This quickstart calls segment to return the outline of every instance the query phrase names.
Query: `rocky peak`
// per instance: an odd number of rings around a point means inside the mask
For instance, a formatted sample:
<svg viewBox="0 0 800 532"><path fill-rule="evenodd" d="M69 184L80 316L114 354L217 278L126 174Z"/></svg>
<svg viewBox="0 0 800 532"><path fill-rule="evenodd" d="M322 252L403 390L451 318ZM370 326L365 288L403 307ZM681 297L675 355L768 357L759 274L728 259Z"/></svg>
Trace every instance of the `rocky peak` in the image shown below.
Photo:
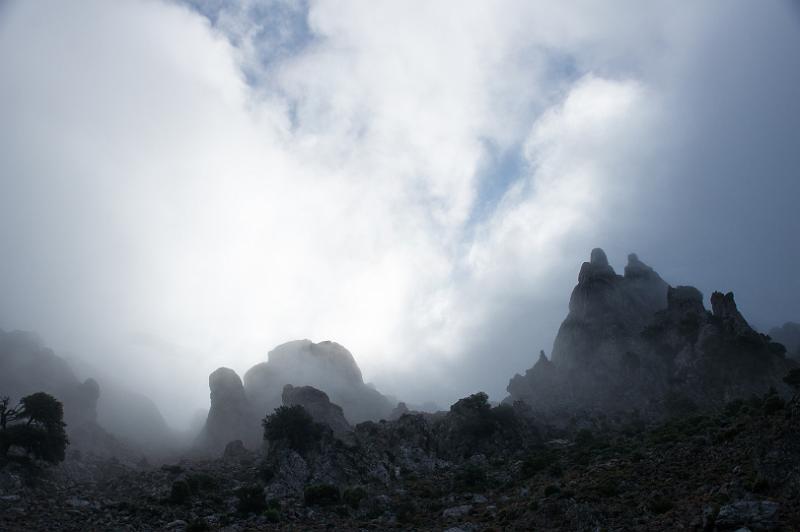
<svg viewBox="0 0 800 532"><path fill-rule="evenodd" d="M567 408L585 408L609 411L637 408L643 411L650 409L657 415L672 407L667 398L680 397L697 405L718 405L727 400L763 393L771 387L782 392L788 390L782 380L791 362L778 355L768 338L752 330L737 308L732 294L714 293L711 298L712 314L705 309L701 292L692 286L671 287L650 267L633 254L629 254L624 276L616 275L604 252L597 247L583 265L570 298L569 312L558 331L550 360L542 354L532 368L510 380L508 401L523 400L540 411Z"/></svg>
<svg viewBox="0 0 800 532"><path fill-rule="evenodd" d="M669 287L667 294L667 303L668 311L674 313L682 315L691 314L703 315L706 311L703 302L703 298L702 294L697 288L690 286L678 286L676 287Z"/></svg>
<svg viewBox="0 0 800 532"><path fill-rule="evenodd" d="M712 314L723 322L724 325L737 334L741 334L753 331L738 309L735 302L733 292L729 292L725 294L718 292L714 292L711 297Z"/></svg>
<svg viewBox="0 0 800 532"><path fill-rule="evenodd" d="M604 280L613 279L616 275L613 269L609 264L606 254L601 248L594 248L590 254L590 262L583 262L579 275L578 285L585 284L598 280Z"/></svg>
<svg viewBox="0 0 800 532"><path fill-rule="evenodd" d="M625 278L650 277L656 274L653 268L640 261L636 253L632 253L628 255L628 262L624 269L624 274Z"/></svg>
<svg viewBox="0 0 800 532"><path fill-rule="evenodd" d="M283 388L287 383L296 386L311 386L325 392L333 402L342 407L348 420L353 423L369 420L385 419L391 413L393 405L388 399L365 383L360 370L352 354L338 343L327 341L315 343L305 339L282 344L269 352L267 361L253 366L244 376L245 392L252 403L260 411L270 411L281 405Z"/></svg>
<svg viewBox="0 0 800 532"><path fill-rule="evenodd" d="M227 443L233 440L241 440L248 446L252 448L258 446L260 439L258 424L258 417L246 396L241 379L235 371L229 368L220 367L209 375L210 400L211 404L205 426L198 439L198 443L200 447L212 452L221 452Z"/></svg>

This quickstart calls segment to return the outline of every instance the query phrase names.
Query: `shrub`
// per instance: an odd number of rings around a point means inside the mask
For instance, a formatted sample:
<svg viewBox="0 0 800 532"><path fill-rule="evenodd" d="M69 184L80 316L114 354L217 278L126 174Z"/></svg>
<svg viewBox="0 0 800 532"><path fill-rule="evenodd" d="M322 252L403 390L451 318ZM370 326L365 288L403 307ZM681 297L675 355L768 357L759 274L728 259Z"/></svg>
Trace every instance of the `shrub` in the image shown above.
<svg viewBox="0 0 800 532"><path fill-rule="evenodd" d="M17 446L33 457L53 463L63 461L65 457L65 449L69 443L65 429L66 425L63 421L63 405L54 397L41 391L22 398L17 406L9 409L9 397L3 397L0 401L0 456L5 456L12 446Z"/></svg>
<svg viewBox="0 0 800 532"><path fill-rule="evenodd" d="M262 487L256 484L251 484L240 487L236 492L238 500L238 511L243 514L254 513L260 513L267 509L267 504Z"/></svg>
<svg viewBox="0 0 800 532"><path fill-rule="evenodd" d="M561 491L559 487L555 485L549 485L545 487L544 492L544 496L547 497L558 494Z"/></svg>
<svg viewBox="0 0 800 532"><path fill-rule="evenodd" d="M278 441L286 441L291 448L299 452L304 452L309 449L321 439L324 433L325 427L315 422L309 413L300 404L291 406L282 406L276 409L273 414L267 416L262 422L264 429L264 438L272 443Z"/></svg>
<svg viewBox="0 0 800 532"><path fill-rule="evenodd" d="M593 433L588 429L582 429L577 432L575 439L575 442L578 447L585 448L591 447L594 444L595 440Z"/></svg>
<svg viewBox="0 0 800 532"><path fill-rule="evenodd" d="M306 487L304 494L304 500L307 505L314 505L325 506L339 503L341 498L339 490L336 486L328 484L320 484Z"/></svg>
<svg viewBox="0 0 800 532"><path fill-rule="evenodd" d="M189 483L185 480L177 480L172 483L169 500L173 503L177 504L181 504L187 501L191 497L192 491Z"/></svg>
<svg viewBox="0 0 800 532"><path fill-rule="evenodd" d="M541 452L528 457L523 461L520 472L523 478L529 478L536 474L544 470L553 463L553 459L548 452Z"/></svg>
<svg viewBox="0 0 800 532"><path fill-rule="evenodd" d="M661 497L658 497L650 501L648 505L649 510L655 514L659 515L667 512L673 509L674 505L673 503L665 498Z"/></svg>
<svg viewBox="0 0 800 532"><path fill-rule="evenodd" d="M280 520L280 514L278 510L274 508L271 508L266 510L263 514L267 522L272 523L278 523Z"/></svg>
<svg viewBox="0 0 800 532"><path fill-rule="evenodd" d="M765 397L762 404L763 411L765 415L770 415L778 411L782 410L785 406L785 402L777 393L773 388Z"/></svg>
<svg viewBox="0 0 800 532"><path fill-rule="evenodd" d="M800 368L796 368L788 372L786 376L783 377L783 382L785 383L794 389L796 393L800 392Z"/></svg>
<svg viewBox="0 0 800 532"><path fill-rule="evenodd" d="M459 400L451 406L450 411L456 417L457 427L458 431L468 437L480 439L490 436L494 432L495 428L492 417L491 405L488 402L488 395L483 392L479 392Z"/></svg>
<svg viewBox="0 0 800 532"><path fill-rule="evenodd" d="M345 489L342 495L343 502L348 505L354 509L358 509L359 506L362 499L366 498L367 494L366 490L359 486L355 487L351 487Z"/></svg>
<svg viewBox="0 0 800 532"><path fill-rule="evenodd" d="M455 477L456 482L463 488L472 489L483 487L487 481L487 475L483 468L474 464L467 464L459 471L458 471Z"/></svg>

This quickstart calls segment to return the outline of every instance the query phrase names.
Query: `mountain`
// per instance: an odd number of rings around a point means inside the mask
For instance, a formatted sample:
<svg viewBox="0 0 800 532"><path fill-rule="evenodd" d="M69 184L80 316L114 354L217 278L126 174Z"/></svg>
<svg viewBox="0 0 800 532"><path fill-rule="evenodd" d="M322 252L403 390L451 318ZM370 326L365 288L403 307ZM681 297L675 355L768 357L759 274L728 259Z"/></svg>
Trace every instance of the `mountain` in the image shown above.
<svg viewBox="0 0 800 532"><path fill-rule="evenodd" d="M248 448L255 449L261 445L261 429L260 420L283 404L293 404L302 398L308 398L311 390L325 397L324 401L338 405L344 415L337 427L369 420L389 419L396 405L363 381L361 371L351 353L338 343L328 341L317 343L306 340L297 340L280 345L268 353L268 360L255 365L246 372L243 380L230 368L218 368L209 377L211 404L206 422L196 441L196 447L216 455L232 440L241 440Z"/></svg>
<svg viewBox="0 0 800 532"><path fill-rule="evenodd" d="M646 415L661 416L694 409L721 405L727 401L763 393L773 387L787 397L791 392L781 379L797 364L783 356L783 347L753 329L738 310L732 293L714 292L710 299L711 311L706 310L701 292L690 286L671 287L650 267L631 254L623 275L618 275L609 264L604 252L598 248L591 252L590 261L583 263L569 301L569 313L559 328L549 360L542 351L536 364L523 375L517 375L509 381L507 402L524 401L538 411L553 413L576 409L609 413L637 411Z"/></svg>
<svg viewBox="0 0 800 532"><path fill-rule="evenodd" d="M80 382L70 364L45 345L35 332L13 331L7 332L0 330L0 395L8 395L14 402L26 395L41 391L48 392L64 404L64 418L71 443L70 449L107 456L125 457L138 460L140 451L153 450L164 445L171 437L171 433L154 403L144 396L115 386L102 386L93 377Z"/></svg>
<svg viewBox="0 0 800 532"><path fill-rule="evenodd" d="M309 340L297 340L280 345L268 353L268 360L253 367L244 374L244 387L248 397L259 413L269 413L280 405L284 385L311 386L325 392L333 403L341 406L348 421L353 424L368 420L378 420L389 416L395 404L363 381L361 371L351 353L338 343L328 341L314 343Z"/></svg>

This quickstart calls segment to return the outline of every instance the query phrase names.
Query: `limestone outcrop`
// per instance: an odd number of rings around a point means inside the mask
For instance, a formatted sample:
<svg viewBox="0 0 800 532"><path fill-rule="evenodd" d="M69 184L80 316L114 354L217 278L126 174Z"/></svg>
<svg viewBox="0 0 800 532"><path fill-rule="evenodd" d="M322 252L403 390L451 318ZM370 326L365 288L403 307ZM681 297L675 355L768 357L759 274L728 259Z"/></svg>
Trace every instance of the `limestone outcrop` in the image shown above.
<svg viewBox="0 0 800 532"><path fill-rule="evenodd" d="M223 451L228 443L235 440L240 440L247 448L254 449L260 445L261 437L259 419L246 396L241 378L232 369L221 367L211 373L209 377L210 399L211 403L206 423L198 438L198 446L207 451L214 453L219 453Z"/></svg>
<svg viewBox="0 0 800 532"><path fill-rule="evenodd" d="M345 418L341 407L331 402L326 393L311 386L302 386L296 387L288 384L283 387L282 402L285 406L301 405L310 414L314 421L329 426L337 438L346 438L352 432L352 428Z"/></svg>
<svg viewBox="0 0 800 532"><path fill-rule="evenodd" d="M711 295L712 313L705 309L701 292L692 286L671 287L652 269L631 253L623 277L615 273L601 249L591 251L590 261L583 264L570 299L569 312L556 335L550 360L542 353L534 366L523 375L517 375L509 381L507 402L522 400L541 412L580 409L610 412L637 410L657 416L669 413L676 408L719 405L728 400L765 393L771 386L788 395L782 378L795 364L781 355L781 348L753 329L738 310L732 293Z"/></svg>

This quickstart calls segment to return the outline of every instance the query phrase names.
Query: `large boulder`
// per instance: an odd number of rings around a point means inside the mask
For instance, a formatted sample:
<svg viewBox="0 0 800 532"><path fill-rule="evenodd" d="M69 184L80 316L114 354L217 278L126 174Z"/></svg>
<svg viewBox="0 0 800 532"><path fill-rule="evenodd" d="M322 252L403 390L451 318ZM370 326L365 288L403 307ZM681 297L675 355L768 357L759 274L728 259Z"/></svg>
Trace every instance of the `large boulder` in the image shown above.
<svg viewBox="0 0 800 532"><path fill-rule="evenodd" d="M245 393L241 378L232 369L220 367L209 375L210 401L211 403L205 426L198 437L197 445L204 450L214 453L219 453L223 451L228 443L234 440L240 440L248 447L252 449L256 448L260 445L261 437L259 419Z"/></svg>
<svg viewBox="0 0 800 532"><path fill-rule="evenodd" d="M268 353L268 360L254 366L244 374L244 386L246 394L258 412L263 415L269 413L282 404L282 394L285 385L302 386L311 386L325 392L332 402L342 407L344 415L349 423L354 424L364 421L386 418L390 415L394 404L364 381L360 370L352 354L338 343L328 341L317 343L306 340L297 340L280 345Z"/></svg>
<svg viewBox="0 0 800 532"><path fill-rule="evenodd" d="M345 439L353 429L345 418L341 407L331 402L326 393L311 386L302 386L296 387L288 384L283 387L282 402L285 406L301 405L308 412L315 421L330 427L336 437Z"/></svg>

